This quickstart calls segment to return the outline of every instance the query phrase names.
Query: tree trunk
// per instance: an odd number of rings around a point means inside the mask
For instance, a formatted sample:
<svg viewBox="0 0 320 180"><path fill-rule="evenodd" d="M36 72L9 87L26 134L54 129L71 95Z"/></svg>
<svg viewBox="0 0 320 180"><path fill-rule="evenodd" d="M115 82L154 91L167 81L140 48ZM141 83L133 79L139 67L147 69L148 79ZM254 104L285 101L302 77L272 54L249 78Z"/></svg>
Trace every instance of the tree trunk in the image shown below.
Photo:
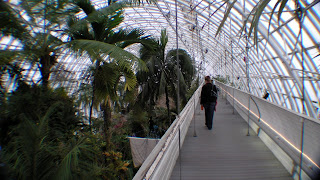
<svg viewBox="0 0 320 180"><path fill-rule="evenodd" d="M152 117L152 113L153 115L152 111L154 103L154 99L153 101L154 97L154 92L152 91L150 96L149 103L149 110L148 111L149 117Z"/></svg>
<svg viewBox="0 0 320 180"><path fill-rule="evenodd" d="M95 88L96 90L95 86L96 87L95 79L97 72L97 70L99 66L98 60L96 63L96 67L95 71L93 75L94 78L92 82L92 98L90 107L89 116L89 125L91 130L92 128L92 117L93 107L95 96Z"/></svg>
<svg viewBox="0 0 320 180"><path fill-rule="evenodd" d="M170 113L169 100L168 88L169 87L165 86L165 90L166 100L166 104L167 108L168 118L171 125L172 121L171 123Z"/></svg>
<svg viewBox="0 0 320 180"><path fill-rule="evenodd" d="M104 135L104 139L107 145L106 144L107 151L110 150L111 146L111 133L110 129L112 121L111 120L111 110L110 103L108 102L104 104L103 104L100 106L103 112L104 124L104 129L103 127Z"/></svg>
<svg viewBox="0 0 320 180"><path fill-rule="evenodd" d="M51 69L55 62L55 55L49 56L51 55L46 54L46 55L40 57L40 71L42 78L41 77L43 87L46 88L48 88L49 82L50 73Z"/></svg>

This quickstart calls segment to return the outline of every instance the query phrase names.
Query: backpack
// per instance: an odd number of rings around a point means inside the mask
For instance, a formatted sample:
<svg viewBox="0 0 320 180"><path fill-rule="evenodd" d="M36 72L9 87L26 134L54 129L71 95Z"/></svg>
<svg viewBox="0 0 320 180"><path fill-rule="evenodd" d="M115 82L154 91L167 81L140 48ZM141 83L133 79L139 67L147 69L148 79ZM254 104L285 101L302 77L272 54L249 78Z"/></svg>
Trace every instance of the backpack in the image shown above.
<svg viewBox="0 0 320 180"><path fill-rule="evenodd" d="M210 96L215 100L218 98L217 92L214 91L213 88L215 85L212 85Z"/></svg>

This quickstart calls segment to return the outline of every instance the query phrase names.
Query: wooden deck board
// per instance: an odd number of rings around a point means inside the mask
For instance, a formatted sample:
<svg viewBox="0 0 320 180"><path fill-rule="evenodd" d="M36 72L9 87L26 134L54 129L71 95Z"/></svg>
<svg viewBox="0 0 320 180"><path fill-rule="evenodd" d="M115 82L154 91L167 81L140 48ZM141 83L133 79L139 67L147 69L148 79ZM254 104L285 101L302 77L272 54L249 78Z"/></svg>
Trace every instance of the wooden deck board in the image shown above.
<svg viewBox="0 0 320 180"><path fill-rule="evenodd" d="M171 176L171 180L180 180L180 163L181 165L181 180L292 180L291 176L254 132L250 129L251 136L247 136L247 123L236 113L232 114L232 106L223 99L220 98L218 102L217 111L214 116L213 130L209 131L204 124L204 113L198 106L195 118L195 126L197 137L193 137L194 131L194 122L191 122L186 138L181 150L181 163L179 157L177 161Z"/></svg>

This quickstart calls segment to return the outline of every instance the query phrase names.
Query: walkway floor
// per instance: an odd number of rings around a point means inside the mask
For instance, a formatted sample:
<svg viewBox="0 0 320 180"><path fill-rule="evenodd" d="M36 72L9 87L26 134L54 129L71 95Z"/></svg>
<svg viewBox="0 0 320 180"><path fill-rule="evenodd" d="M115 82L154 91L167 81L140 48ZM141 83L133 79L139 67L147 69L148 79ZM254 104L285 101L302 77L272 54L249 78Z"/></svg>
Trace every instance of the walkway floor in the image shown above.
<svg viewBox="0 0 320 180"><path fill-rule="evenodd" d="M181 151L181 157L179 157L172 173L171 180L292 180L291 176L261 140L257 137L255 133L250 129L251 136L247 136L247 124L237 113L233 114L232 106L224 99L220 98L218 102L217 111L214 116L213 130L209 131L204 124L204 113L198 106L195 118L196 120L195 124L197 137L193 137L194 131L194 122L192 121ZM180 163L181 165L181 179L180 176Z"/></svg>

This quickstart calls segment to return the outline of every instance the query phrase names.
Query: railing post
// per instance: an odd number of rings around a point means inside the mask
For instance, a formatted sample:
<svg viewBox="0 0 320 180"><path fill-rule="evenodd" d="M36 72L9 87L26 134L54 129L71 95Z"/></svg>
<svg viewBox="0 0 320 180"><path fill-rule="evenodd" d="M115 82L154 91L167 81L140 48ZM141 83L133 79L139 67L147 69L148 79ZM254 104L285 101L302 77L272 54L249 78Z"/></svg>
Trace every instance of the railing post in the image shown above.
<svg viewBox="0 0 320 180"><path fill-rule="evenodd" d="M181 178L182 174L181 159L181 137L180 124L179 127L179 160L180 174L180 180L181 180L182 176Z"/></svg>
<svg viewBox="0 0 320 180"><path fill-rule="evenodd" d="M196 126L195 121L195 113L196 109L195 96L193 99L194 104L193 113L193 118L194 126L194 130L193 137L197 137L195 126Z"/></svg>

